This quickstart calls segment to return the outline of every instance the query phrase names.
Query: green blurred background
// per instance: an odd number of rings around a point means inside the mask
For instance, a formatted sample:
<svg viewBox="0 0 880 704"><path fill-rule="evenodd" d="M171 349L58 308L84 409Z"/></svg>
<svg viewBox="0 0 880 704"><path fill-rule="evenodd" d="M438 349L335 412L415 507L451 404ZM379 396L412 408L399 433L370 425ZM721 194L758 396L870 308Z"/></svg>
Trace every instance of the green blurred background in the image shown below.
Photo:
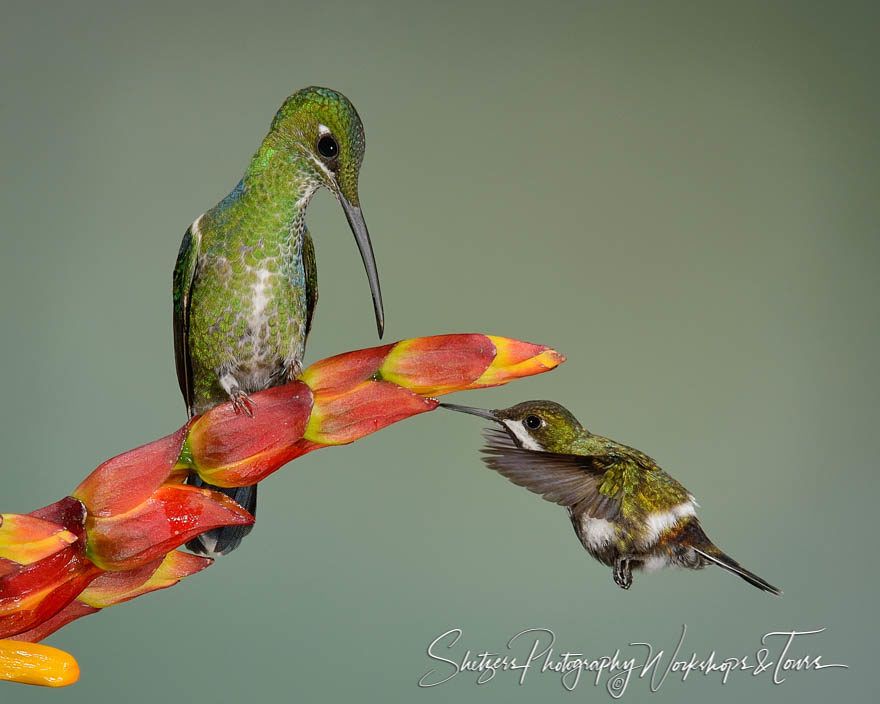
<svg viewBox="0 0 880 704"><path fill-rule="evenodd" d="M480 421L441 412L413 418L349 446L309 455L267 480L258 523L244 548L183 584L77 622L47 641L75 653L84 672L80 683L63 692L0 685L1 702L198 701L521 702L561 698L609 700L586 681L570 696L553 676L532 677L521 687L509 673L480 688L465 674L434 690L419 690L429 640L455 625L464 629L463 647L497 650L524 627L552 627L563 647L600 656L635 640L670 649L687 623L687 653L752 654L767 630L829 628L801 649L851 668L796 675L780 687L761 677L670 679L651 701L865 701L875 691L878 350L878 14L869 3L430 3L128 3L23 3L0 2L0 206L2 210L2 510L24 512L61 498L103 459L176 429L185 416L175 377L171 341L170 274L185 227L235 185L284 96L313 82L337 88L352 98L365 122L368 148L360 186L386 298L386 340L436 333L484 331L552 345L570 357L560 370L503 388L457 395L455 401L496 408L537 396L563 401L593 430L648 451L698 497L706 530L724 549L786 592L775 600L717 569L638 576L627 594L581 549L562 510L509 484L479 463ZM366 280L343 214L325 192L308 211L319 259L321 298L307 361L377 343ZM634 681L625 700L648 699L646 682Z"/></svg>

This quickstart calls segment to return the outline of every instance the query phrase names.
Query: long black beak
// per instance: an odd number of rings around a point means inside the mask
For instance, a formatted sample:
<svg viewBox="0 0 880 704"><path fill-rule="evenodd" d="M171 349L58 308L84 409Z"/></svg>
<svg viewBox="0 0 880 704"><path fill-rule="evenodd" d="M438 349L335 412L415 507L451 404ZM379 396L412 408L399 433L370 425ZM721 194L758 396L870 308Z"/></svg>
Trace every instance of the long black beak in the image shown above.
<svg viewBox="0 0 880 704"><path fill-rule="evenodd" d="M367 275L372 296L379 338L382 338L384 330L384 313L380 286L375 259L368 230L360 208L350 203L341 193L339 199L359 249Z"/></svg>
<svg viewBox="0 0 880 704"><path fill-rule="evenodd" d="M494 412L489 410L447 403L440 403L439 405L444 408L455 411L470 414L498 423L502 422Z"/></svg>

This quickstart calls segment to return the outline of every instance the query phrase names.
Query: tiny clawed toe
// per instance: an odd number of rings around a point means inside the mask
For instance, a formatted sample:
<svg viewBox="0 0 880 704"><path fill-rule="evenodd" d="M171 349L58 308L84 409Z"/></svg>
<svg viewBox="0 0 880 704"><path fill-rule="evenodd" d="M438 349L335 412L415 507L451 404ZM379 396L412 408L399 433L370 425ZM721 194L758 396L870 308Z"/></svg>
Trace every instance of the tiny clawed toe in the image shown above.
<svg viewBox="0 0 880 704"><path fill-rule="evenodd" d="M243 412L249 417L253 418L253 411L256 407L256 403L246 394L240 391L236 391L232 396L231 403L236 414Z"/></svg>

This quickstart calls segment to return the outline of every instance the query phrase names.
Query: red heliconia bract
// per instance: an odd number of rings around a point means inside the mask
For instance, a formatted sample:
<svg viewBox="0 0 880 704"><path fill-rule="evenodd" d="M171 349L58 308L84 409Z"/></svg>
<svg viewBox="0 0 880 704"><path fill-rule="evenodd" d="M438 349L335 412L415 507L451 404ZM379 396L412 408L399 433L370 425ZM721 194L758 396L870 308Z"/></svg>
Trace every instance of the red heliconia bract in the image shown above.
<svg viewBox="0 0 880 704"><path fill-rule="evenodd" d="M76 619L98 612L100 609L88 605L75 599L54 615L30 629L9 637L10 640L17 640L35 643L39 642Z"/></svg>
<svg viewBox="0 0 880 704"><path fill-rule="evenodd" d="M251 525L254 519L249 513L230 498L219 492L187 485L163 485L138 507L121 515L107 518L87 517L88 549L87 554L94 563L106 570L123 570L135 568L156 560L199 534L217 527L232 525Z"/></svg>
<svg viewBox="0 0 880 704"><path fill-rule="evenodd" d="M189 421L174 433L104 462L77 487L72 496L26 515L0 513L0 637L36 642L81 616L172 585L210 565L212 560L176 550L191 538L216 527L253 524L253 517L233 500L219 492L182 483L191 471L212 485L227 487L255 484L299 455L324 447L348 443L405 418L432 410L439 404L432 396L496 385L555 368L565 358L550 348L496 336L472 334L423 337L339 355L312 364L296 381L251 395L255 417L239 413L227 402Z"/></svg>
<svg viewBox="0 0 880 704"><path fill-rule="evenodd" d="M192 575L213 564L213 559L175 550L160 558L139 567L124 571L106 572L93 581L79 596L77 600L95 608L104 608L127 601L147 593L172 586L184 578Z"/></svg>
<svg viewBox="0 0 880 704"><path fill-rule="evenodd" d="M303 436L313 407L313 393L307 385L299 380L252 395L255 411L253 418L235 411L231 404L223 404L209 411L195 421L191 427L181 461L197 471L203 480L217 486L244 486L256 483L304 452L298 443Z"/></svg>
<svg viewBox="0 0 880 704"><path fill-rule="evenodd" d="M399 342L390 353L381 368L382 378L410 389L417 393L435 396L458 390L479 378L489 367L496 357L497 349L489 337L479 334L464 335L446 335L412 339Z"/></svg>
<svg viewBox="0 0 880 704"><path fill-rule="evenodd" d="M338 396L359 386L374 377L391 350L400 342L341 354L319 361L305 369L300 378L312 391L315 396L333 397Z"/></svg>
<svg viewBox="0 0 880 704"><path fill-rule="evenodd" d="M150 498L154 491L167 481L174 469L189 429L189 423L172 434L108 460L95 469L76 489L72 495L84 503L91 517L98 518L118 515L134 509Z"/></svg>
<svg viewBox="0 0 880 704"><path fill-rule="evenodd" d="M101 570L85 556L85 529L86 511L84 505L78 500L69 497L28 515L46 523L48 531L53 531L56 526L74 536L75 540L64 545L52 553L28 563L29 557L22 557L15 570L6 571L0 579L0 638L6 638L33 629L54 616L76 598L88 584L100 574ZM10 560L16 562L14 555Z"/></svg>
<svg viewBox="0 0 880 704"><path fill-rule="evenodd" d="M432 410L437 407L437 401L422 397L403 387L388 382L374 381L367 382L344 394L325 401L318 397L305 436L307 440L324 445L347 444L407 417Z"/></svg>

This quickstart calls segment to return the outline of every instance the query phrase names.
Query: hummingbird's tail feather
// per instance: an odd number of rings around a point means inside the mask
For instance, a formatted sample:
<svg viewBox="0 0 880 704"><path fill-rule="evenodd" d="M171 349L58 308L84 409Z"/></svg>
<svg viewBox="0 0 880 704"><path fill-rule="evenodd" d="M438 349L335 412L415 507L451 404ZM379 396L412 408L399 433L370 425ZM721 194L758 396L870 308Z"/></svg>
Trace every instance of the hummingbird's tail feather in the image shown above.
<svg viewBox="0 0 880 704"><path fill-rule="evenodd" d="M214 529L200 535L186 543L186 548L195 553L210 556L226 555L236 549L245 537L252 529L253 525L246 526L227 526ZM257 501L257 485L243 487L221 488L206 483L195 474L188 476L187 483L196 486L211 489L222 493L230 497L255 517Z"/></svg>
<svg viewBox="0 0 880 704"><path fill-rule="evenodd" d="M783 594L782 590L770 584L755 574L743 567L735 560L710 543L706 546L698 547L692 546L694 551L707 560L738 576L760 590L768 592L776 596L780 596Z"/></svg>

